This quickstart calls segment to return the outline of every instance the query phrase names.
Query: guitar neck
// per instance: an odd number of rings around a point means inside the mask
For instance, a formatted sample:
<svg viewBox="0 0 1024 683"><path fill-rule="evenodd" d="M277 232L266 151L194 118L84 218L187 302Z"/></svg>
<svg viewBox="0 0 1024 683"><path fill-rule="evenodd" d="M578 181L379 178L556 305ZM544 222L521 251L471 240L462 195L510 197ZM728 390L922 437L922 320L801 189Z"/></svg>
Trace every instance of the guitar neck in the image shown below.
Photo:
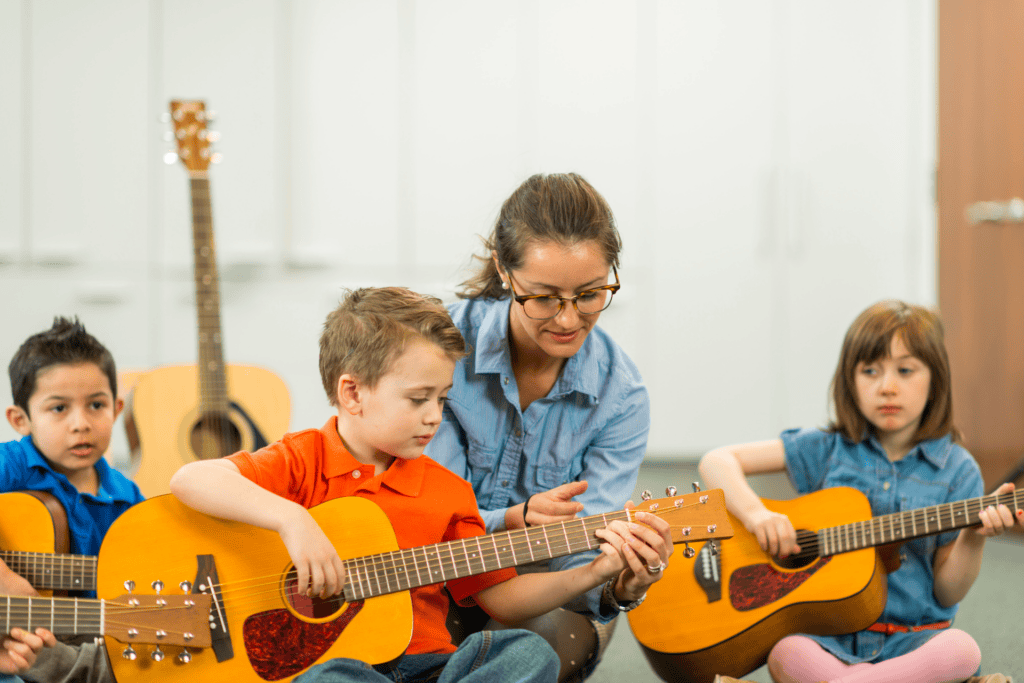
<svg viewBox="0 0 1024 683"><path fill-rule="evenodd" d="M205 171L193 171L190 175L194 252L194 273L198 326L200 413L226 413L229 405L223 357L219 289L214 242L209 179Z"/></svg>
<svg viewBox="0 0 1024 683"><path fill-rule="evenodd" d="M9 633L12 628L21 628L30 632L39 627L47 628L55 635L74 635L97 636L104 635L105 608L106 601L93 599L2 596L0 600L0 606L5 612L5 633Z"/></svg>
<svg viewBox="0 0 1024 683"><path fill-rule="evenodd" d="M1006 505L1012 509L1020 509L1024 503L1024 489L998 495L990 495L875 517L869 520L823 529L816 532L821 555L830 555L893 543L897 543L980 524L979 512L989 506Z"/></svg>
<svg viewBox="0 0 1024 683"><path fill-rule="evenodd" d="M629 511L618 511L569 521L463 539L432 545L345 560L346 577L345 600L353 601L538 561L545 560L597 548L602 541L593 533L616 520L632 521Z"/></svg>
<svg viewBox="0 0 1024 683"><path fill-rule="evenodd" d="M34 587L41 590L96 590L97 557L87 556L15 551L0 551L0 558L16 573L22 576Z"/></svg>

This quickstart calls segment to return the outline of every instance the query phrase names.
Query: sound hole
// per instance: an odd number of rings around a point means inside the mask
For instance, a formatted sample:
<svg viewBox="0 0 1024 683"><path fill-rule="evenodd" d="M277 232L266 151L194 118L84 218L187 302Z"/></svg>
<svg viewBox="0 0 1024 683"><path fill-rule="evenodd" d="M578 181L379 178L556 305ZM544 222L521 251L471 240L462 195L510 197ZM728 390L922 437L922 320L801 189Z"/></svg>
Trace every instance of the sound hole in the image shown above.
<svg viewBox="0 0 1024 683"><path fill-rule="evenodd" d="M801 552L783 559L774 558L775 562L780 566L784 568L793 570L802 568L807 566L814 562L819 556L816 540L817 536L814 532L802 529L796 530L797 536L797 542L801 548Z"/></svg>
<svg viewBox="0 0 1024 683"><path fill-rule="evenodd" d="M285 596L291 606L296 613L303 617L314 619L322 619L330 617L340 611L346 605L342 596L333 596L322 599L318 597L309 597L305 594L296 592L297 577L293 568L286 574L284 585Z"/></svg>
<svg viewBox="0 0 1024 683"><path fill-rule="evenodd" d="M193 427L190 437L190 444L198 459L211 459L223 457L241 450L241 433L227 415L222 413L209 413L200 417Z"/></svg>

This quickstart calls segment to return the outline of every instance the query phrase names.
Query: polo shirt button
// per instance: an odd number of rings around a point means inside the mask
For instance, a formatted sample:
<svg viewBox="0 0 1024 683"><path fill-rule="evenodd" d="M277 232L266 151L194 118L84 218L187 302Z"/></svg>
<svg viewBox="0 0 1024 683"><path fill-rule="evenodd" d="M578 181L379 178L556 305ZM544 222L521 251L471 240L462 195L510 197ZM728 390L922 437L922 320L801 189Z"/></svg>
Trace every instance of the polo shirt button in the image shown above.
<svg viewBox="0 0 1024 683"><path fill-rule="evenodd" d="M891 482L887 481L883 483L883 489L887 491L890 487L890 483Z"/></svg>
<svg viewBox="0 0 1024 683"><path fill-rule="evenodd" d="M356 479L357 479L361 477L361 471L357 469L352 472L352 477Z"/></svg>
<svg viewBox="0 0 1024 683"><path fill-rule="evenodd" d="M875 651L872 651L872 655L874 656L877 655L878 651L877 650L873 650Z"/></svg>

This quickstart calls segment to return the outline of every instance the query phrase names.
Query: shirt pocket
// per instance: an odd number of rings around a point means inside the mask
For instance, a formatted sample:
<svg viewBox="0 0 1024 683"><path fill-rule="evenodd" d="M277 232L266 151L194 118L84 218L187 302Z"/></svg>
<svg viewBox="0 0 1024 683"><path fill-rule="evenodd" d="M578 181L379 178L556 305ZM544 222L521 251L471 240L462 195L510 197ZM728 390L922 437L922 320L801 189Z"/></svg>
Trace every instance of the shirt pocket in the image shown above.
<svg viewBox="0 0 1024 683"><path fill-rule="evenodd" d="M468 442L468 448L467 457L471 481L475 482L482 478L494 468L498 460L498 447L471 439Z"/></svg>
<svg viewBox="0 0 1024 683"><path fill-rule="evenodd" d="M556 424L549 424L543 433L545 437L536 465L535 481L544 490L559 486L570 481L574 478L573 464L578 454L587 448L588 435L581 432L578 416L562 412Z"/></svg>

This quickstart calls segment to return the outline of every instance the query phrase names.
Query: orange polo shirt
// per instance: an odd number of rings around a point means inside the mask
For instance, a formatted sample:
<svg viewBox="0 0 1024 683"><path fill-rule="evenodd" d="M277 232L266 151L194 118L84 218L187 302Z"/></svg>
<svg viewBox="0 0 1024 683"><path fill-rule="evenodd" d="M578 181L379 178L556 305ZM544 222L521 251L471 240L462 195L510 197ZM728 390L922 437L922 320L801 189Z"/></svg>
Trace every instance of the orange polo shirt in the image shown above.
<svg viewBox="0 0 1024 683"><path fill-rule="evenodd" d="M342 496L357 496L370 499L382 509L392 523L399 547L405 549L482 535L485 530L471 485L427 456L409 460L396 458L391 466L378 476L374 476L374 466L359 463L346 449L337 430L337 417L333 415L322 428L287 434L281 440L253 453L241 452L228 457L243 475L265 489L309 508ZM408 654L449 653L454 651L446 625L448 602L441 583L411 589L414 625ZM516 576L514 569L505 569L449 581L447 585L454 599L461 602L480 591Z"/></svg>

